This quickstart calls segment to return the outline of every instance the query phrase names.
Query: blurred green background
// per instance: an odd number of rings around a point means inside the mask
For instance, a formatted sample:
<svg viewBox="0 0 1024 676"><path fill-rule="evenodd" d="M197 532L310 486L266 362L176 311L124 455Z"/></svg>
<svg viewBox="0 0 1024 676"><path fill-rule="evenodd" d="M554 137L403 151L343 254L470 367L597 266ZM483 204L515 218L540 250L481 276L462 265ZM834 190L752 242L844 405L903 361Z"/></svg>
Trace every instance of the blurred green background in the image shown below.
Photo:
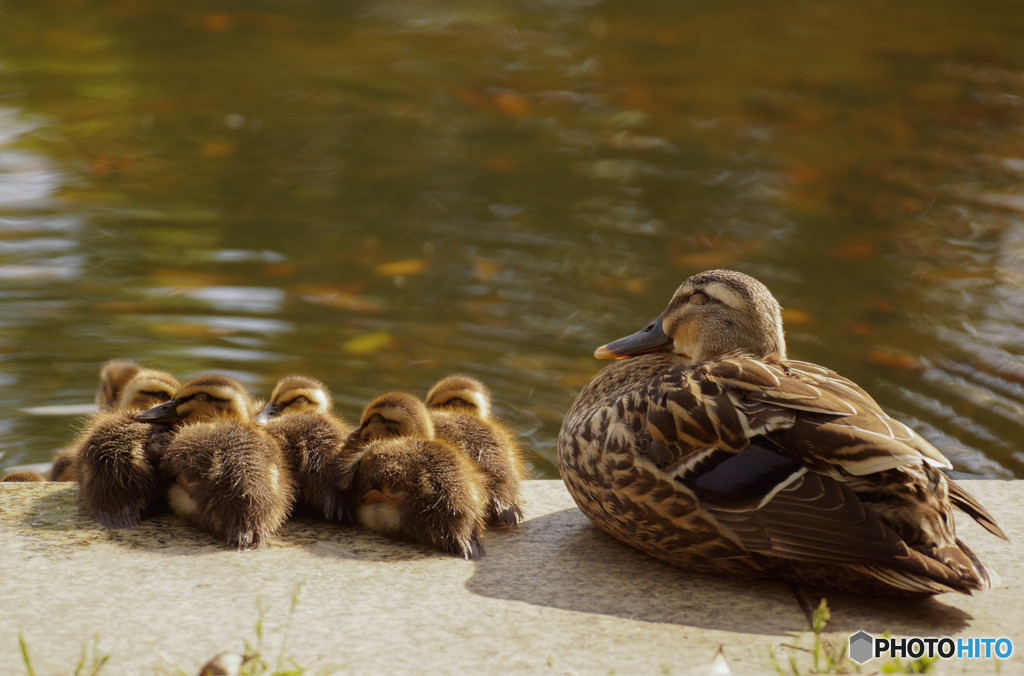
<svg viewBox="0 0 1024 676"><path fill-rule="evenodd" d="M264 397L280 375L299 371L325 380L349 419L376 393L397 387L420 393L452 370L479 376L493 388L497 413L521 434L537 477L555 477L555 443L561 418L582 385L600 368L592 348L644 326L687 275L711 267L739 268L764 280L785 305L791 357L825 364L858 382L952 458L959 476L1024 478L1024 15L1018 2L763 2L433 1L164 2L133 0L11 0L0 9L0 466L46 461L83 420L24 410L91 402L101 362L121 356L186 377L208 371L231 372Z"/></svg>

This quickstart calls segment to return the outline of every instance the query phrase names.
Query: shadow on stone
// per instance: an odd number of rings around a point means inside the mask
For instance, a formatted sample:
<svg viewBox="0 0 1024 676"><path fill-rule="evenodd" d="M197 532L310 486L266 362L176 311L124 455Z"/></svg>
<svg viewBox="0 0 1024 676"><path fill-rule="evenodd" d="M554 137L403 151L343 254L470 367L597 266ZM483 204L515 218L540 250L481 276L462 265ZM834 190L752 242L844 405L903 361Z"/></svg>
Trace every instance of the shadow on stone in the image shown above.
<svg viewBox="0 0 1024 676"><path fill-rule="evenodd" d="M935 636L956 634L969 626L974 618L969 612L943 602L943 596L917 600L861 596L834 592L823 595L828 599L831 617L826 630L831 633L852 634L862 629L879 635L887 629L895 636Z"/></svg>
<svg viewBox="0 0 1024 676"><path fill-rule="evenodd" d="M489 555L476 563L473 575L465 584L471 592L487 597L655 623L668 623L736 632L774 635L804 630L806 623L786 585L772 580L737 580L690 572L663 563L614 540L589 523L577 509L566 509L524 522L516 531L490 533L486 540Z"/></svg>

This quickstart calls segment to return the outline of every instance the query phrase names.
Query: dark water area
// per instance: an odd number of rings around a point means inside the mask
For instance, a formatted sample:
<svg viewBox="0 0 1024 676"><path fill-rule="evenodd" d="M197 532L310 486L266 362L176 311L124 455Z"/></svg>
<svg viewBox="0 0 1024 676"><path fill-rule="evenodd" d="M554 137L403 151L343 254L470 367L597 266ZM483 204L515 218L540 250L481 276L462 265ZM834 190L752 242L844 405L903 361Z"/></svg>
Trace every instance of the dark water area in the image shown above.
<svg viewBox="0 0 1024 676"><path fill-rule="evenodd" d="M21 0L0 5L0 466L45 461L73 436L81 416L35 414L27 409L89 403L102 362L120 356L185 377L208 371L231 372L264 397L278 377L294 371L318 377L332 388L341 414L353 419L372 395L395 388L419 393L453 370L481 377L493 390L496 412L521 434L537 477L555 477L555 442L562 417L581 386L600 368L592 349L645 325L688 274L716 266L744 270L766 282L785 306L791 357L825 364L859 383L952 459L958 476L1024 478L1024 15L1018 2L733 3L473 2L144 2L136 0Z"/></svg>

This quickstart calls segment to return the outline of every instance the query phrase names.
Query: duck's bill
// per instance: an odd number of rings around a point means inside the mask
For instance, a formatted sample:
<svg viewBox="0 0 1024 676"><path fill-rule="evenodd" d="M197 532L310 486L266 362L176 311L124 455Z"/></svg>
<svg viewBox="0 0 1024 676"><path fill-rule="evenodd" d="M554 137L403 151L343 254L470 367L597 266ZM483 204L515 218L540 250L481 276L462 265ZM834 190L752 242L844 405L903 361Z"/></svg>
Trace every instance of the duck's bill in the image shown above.
<svg viewBox="0 0 1024 676"><path fill-rule="evenodd" d="M663 332L662 321L659 317L653 321L643 329L631 335L621 338L596 349L593 355L599 359L618 359L663 350L672 345L672 339Z"/></svg>
<svg viewBox="0 0 1024 676"><path fill-rule="evenodd" d="M142 412L135 416L135 420L145 422L164 422L178 420L179 416L176 409L177 403L174 399Z"/></svg>

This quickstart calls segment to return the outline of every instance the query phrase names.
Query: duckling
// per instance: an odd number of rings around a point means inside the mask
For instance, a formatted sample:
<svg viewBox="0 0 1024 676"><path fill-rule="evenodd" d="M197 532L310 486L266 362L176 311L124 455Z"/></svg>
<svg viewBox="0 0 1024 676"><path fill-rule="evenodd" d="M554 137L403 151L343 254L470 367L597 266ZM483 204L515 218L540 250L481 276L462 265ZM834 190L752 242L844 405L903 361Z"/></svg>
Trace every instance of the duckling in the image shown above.
<svg viewBox="0 0 1024 676"><path fill-rule="evenodd" d="M88 427L73 446L75 450L71 459L79 489L78 500L79 507L106 528L125 528L137 525L141 519L159 509L163 502L165 483L159 476L155 462L159 454L159 448L167 441L170 431L167 426L148 424L134 420L135 410L114 410L95 413Z"/></svg>
<svg viewBox="0 0 1024 676"><path fill-rule="evenodd" d="M439 380L428 393L426 401L437 438L446 441L462 451L479 467L485 476L488 499L488 521L491 525L514 527L522 520L522 512L520 506L520 483L526 474L524 458L512 432L490 417L491 406L489 391L482 382L460 373Z"/></svg>
<svg viewBox="0 0 1024 676"><path fill-rule="evenodd" d="M484 552L479 536L485 524L486 512L485 476L465 455L442 440L435 439L429 413L423 401L411 394L394 392L378 396L364 409L358 428L352 432L340 459L346 463L339 480L346 491L347 513L367 528L386 535L418 543L468 559L478 559Z"/></svg>
<svg viewBox="0 0 1024 676"><path fill-rule="evenodd" d="M24 471L17 471L6 474L0 481L1 482L43 482L47 481L46 477L36 472L26 470Z"/></svg>
<svg viewBox="0 0 1024 676"><path fill-rule="evenodd" d="M341 491L338 487L335 472L338 465L336 460L353 428L332 412L333 403L328 390L321 382L305 376L293 375L280 379L271 395L269 404L256 418L257 423L266 425L266 430L279 441L288 459L298 488L297 506L305 511L331 519L342 519L344 510Z"/></svg>
<svg viewBox="0 0 1024 676"><path fill-rule="evenodd" d="M141 411L170 399L181 384L170 374L164 371L142 368L131 362L122 362L116 361L107 363L101 373L101 392L107 391L119 393L115 405L106 408ZM78 445L72 445L59 451L55 457L49 473L49 481L75 481L75 462L79 449ZM109 375L113 364L134 366L134 374L126 381L113 386L116 379ZM127 366L119 366L116 370L120 375L130 370Z"/></svg>
<svg viewBox="0 0 1024 676"><path fill-rule="evenodd" d="M433 385L426 396L425 403L428 409L443 410L454 410L475 416L482 420L489 420L491 416L491 400L489 390L481 381L462 374L453 374L443 378Z"/></svg>
<svg viewBox="0 0 1024 676"><path fill-rule="evenodd" d="M823 366L788 359L779 304L762 282L736 271L712 270L691 276L680 286L661 315L641 331L597 348L595 357L616 359L585 386L565 416L558 442L559 467L568 490L582 511L607 533L662 560L689 569L743 576L772 576L843 591L917 597L952 591L966 593L992 586L997 576L956 536L952 509L957 506L994 535L1006 538L987 511L942 471L952 466L938 450L905 425L889 416L862 388Z"/></svg>
<svg viewBox="0 0 1024 676"><path fill-rule="evenodd" d="M239 549L257 548L284 523L293 505L295 489L292 474L278 440L253 423L255 405L241 384L232 378L220 375L205 375L185 383L168 402L137 414L134 419L144 422L172 422L178 425L171 439L160 449L161 472L173 480L168 495L171 508L175 513Z"/></svg>
<svg viewBox="0 0 1024 676"><path fill-rule="evenodd" d="M107 362L100 369L100 386L96 393L95 400L98 410L108 410L116 407L120 401L123 388L142 368L139 364L128 360L115 359Z"/></svg>
<svg viewBox="0 0 1024 676"><path fill-rule="evenodd" d="M120 408L97 412L74 444L59 454L50 473L54 480L67 480L68 471L79 484L78 502L81 508L104 527L121 528L136 526L140 519L160 509L163 505L166 483L160 476L157 468L160 449L171 434L167 425L153 425L135 420L134 415L152 402L166 400L177 388L177 379L163 371L141 369L126 383L121 386Z"/></svg>

